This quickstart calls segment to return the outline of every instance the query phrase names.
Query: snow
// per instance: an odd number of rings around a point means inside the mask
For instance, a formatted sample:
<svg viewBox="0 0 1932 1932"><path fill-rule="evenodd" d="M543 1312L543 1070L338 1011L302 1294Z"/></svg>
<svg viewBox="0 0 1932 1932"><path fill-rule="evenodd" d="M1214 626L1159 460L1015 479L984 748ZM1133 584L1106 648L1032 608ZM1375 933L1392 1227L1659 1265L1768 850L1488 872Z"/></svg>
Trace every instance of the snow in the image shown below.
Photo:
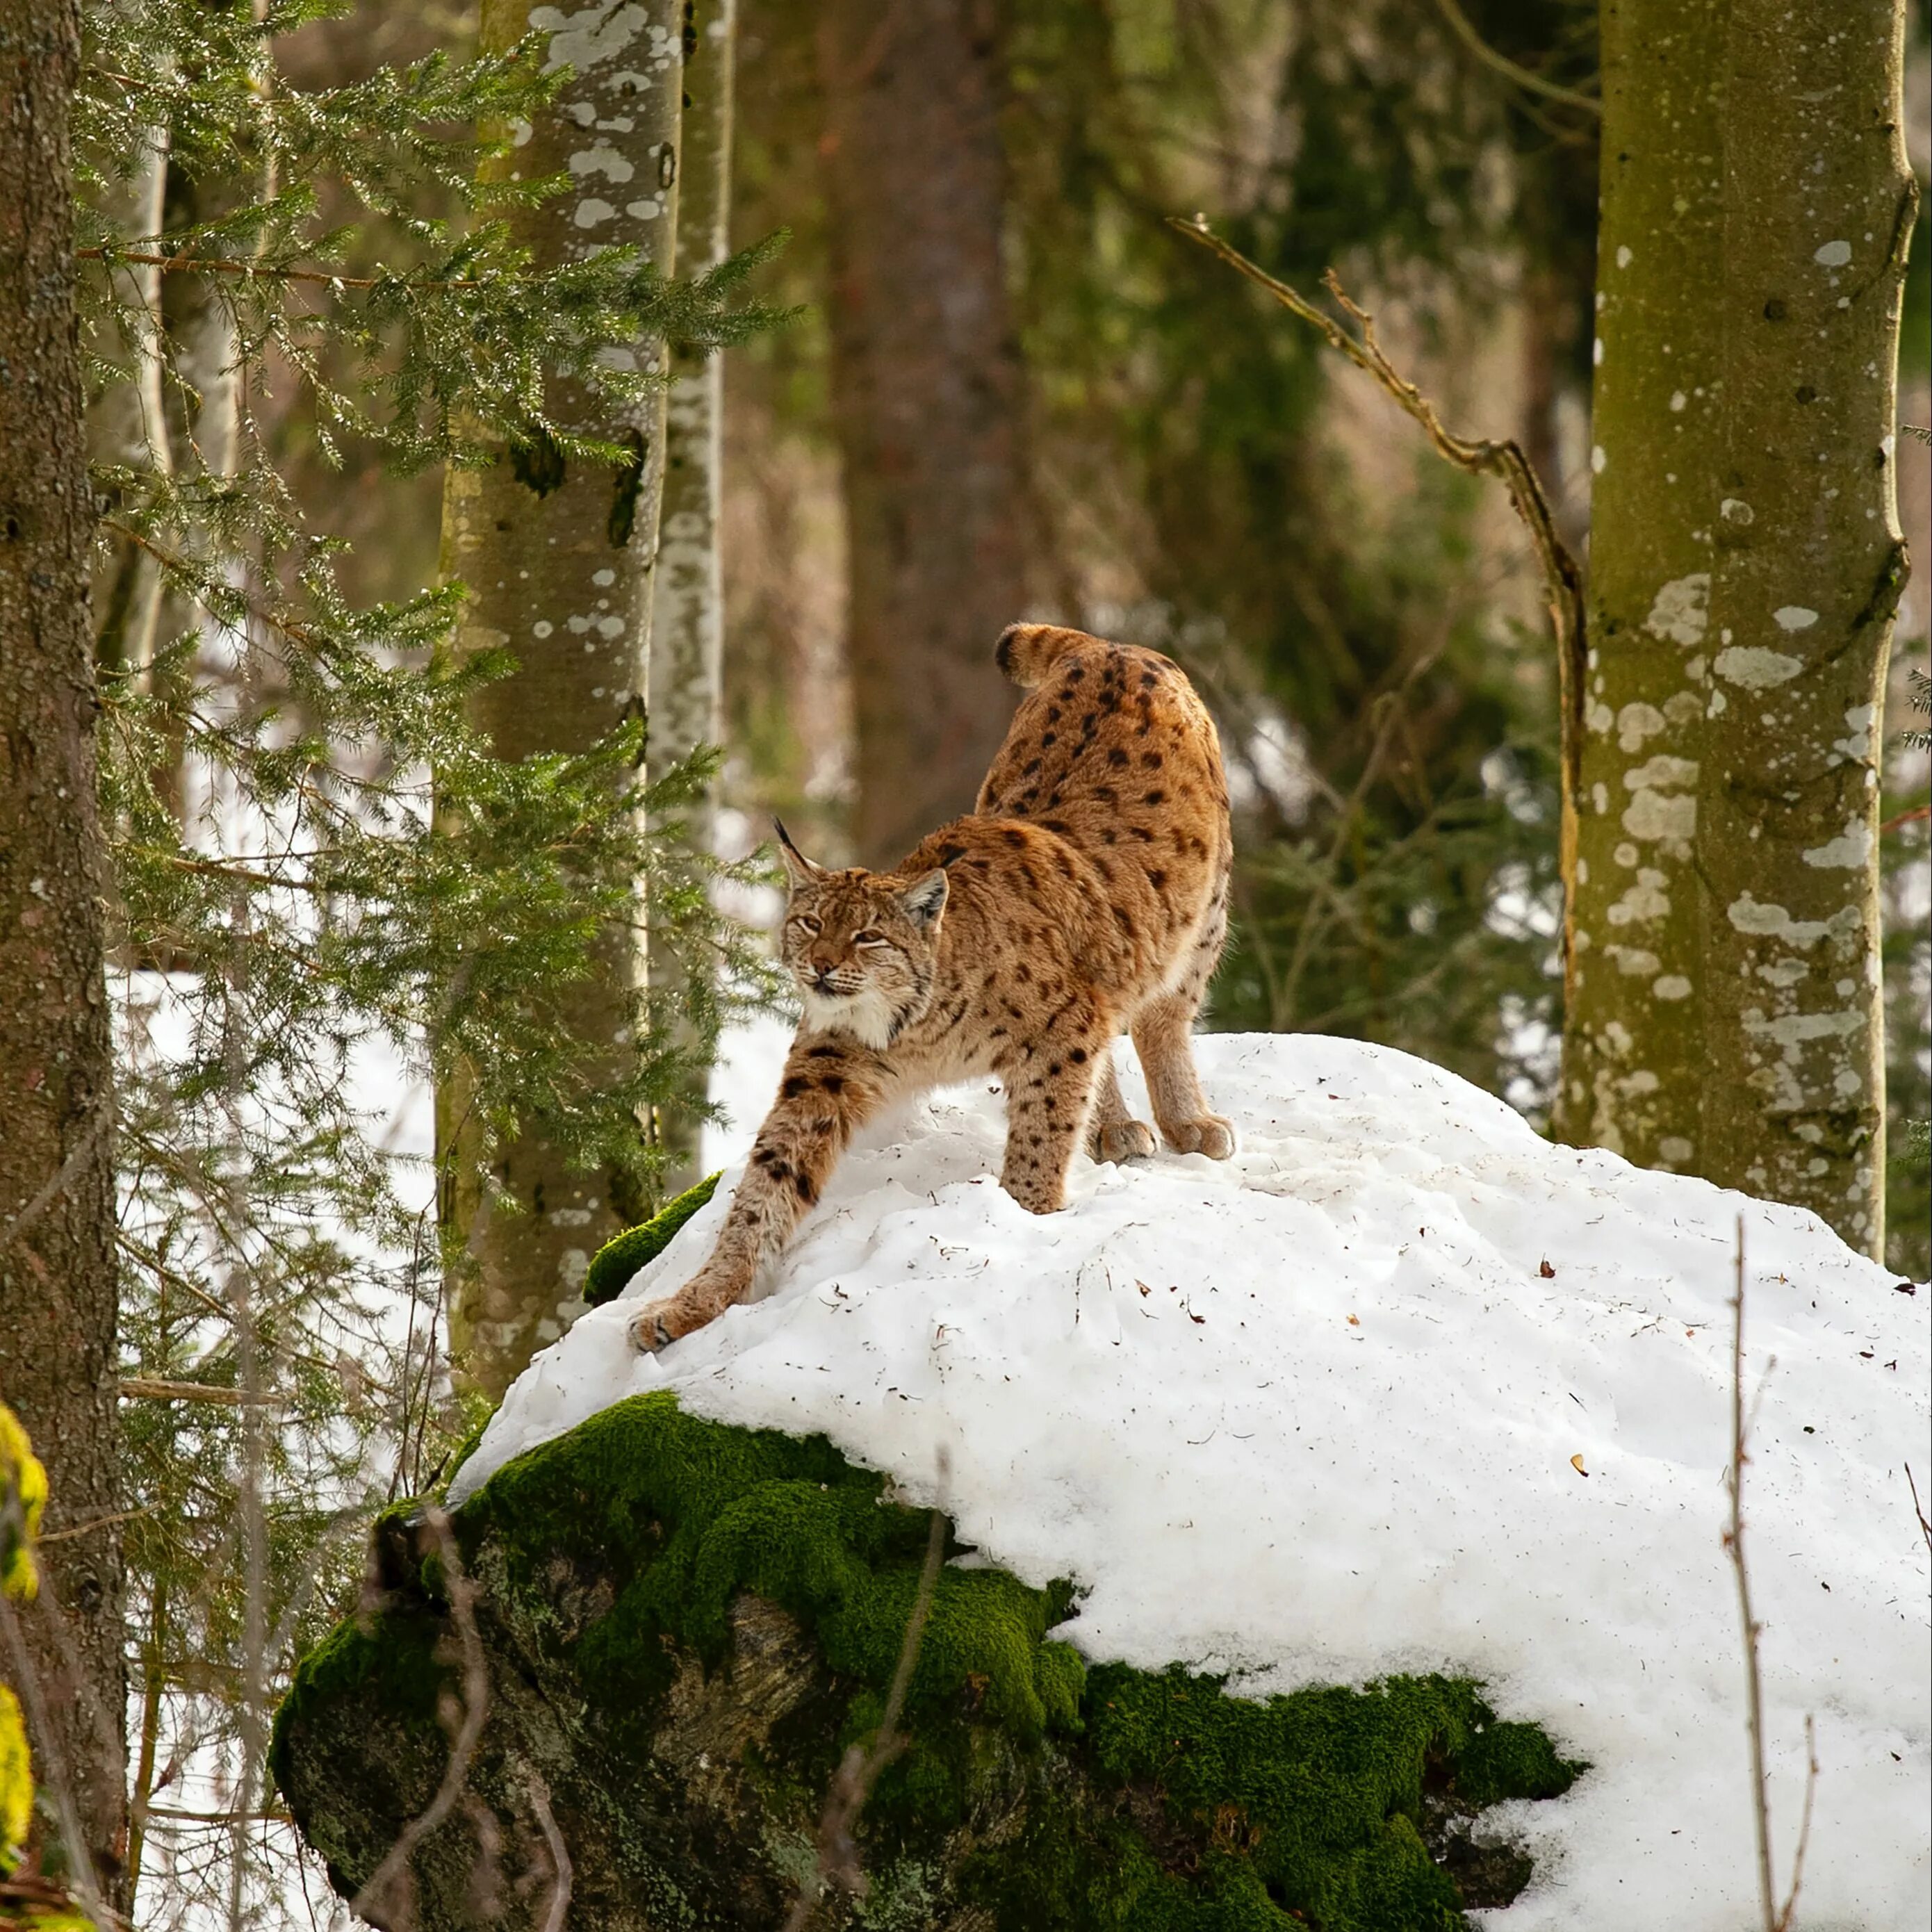
<svg viewBox="0 0 1932 1932"><path fill-rule="evenodd" d="M820 1432L919 1502L934 1500L941 1449L950 1454L944 1506L982 1555L1035 1584L1068 1575L1084 1592L1064 1634L1092 1658L1225 1671L1252 1694L1432 1669L1476 1676L1503 1716L1535 1720L1593 1768L1564 1798L1489 1814L1537 1859L1532 1888L1496 1922L1514 1931L1732 1931L1756 1919L1741 1635L1724 1548L1733 1246L1740 1213L1746 1233L1748 1382L1756 1405L1746 1487L1748 1546L1760 1619L1774 1845L1788 1866L1804 1789L1804 1718L1815 1714L1820 1774L1799 1922L1888 1932L1932 1918L1926 1548L1914 1519L1903 1465L1927 1485L1927 1305L1805 1214L1544 1142L1503 1103L1421 1060L1330 1037L1221 1035L1197 1042L1206 1088L1242 1136L1230 1162L1171 1156L1115 1168L1077 1161L1066 1211L1036 1220L998 1187L1004 1110L989 1090L954 1088L871 1130L843 1164L782 1266L775 1292L656 1358L632 1358L622 1336L628 1300L670 1289L706 1253L737 1174L618 1302L586 1316L516 1383L458 1486L466 1492L512 1456L628 1394L668 1385L692 1412L741 1424ZM776 1080L778 1033L741 1042L717 1094L748 1130ZM1123 1084L1136 1102L1139 1078L1123 1045Z"/></svg>

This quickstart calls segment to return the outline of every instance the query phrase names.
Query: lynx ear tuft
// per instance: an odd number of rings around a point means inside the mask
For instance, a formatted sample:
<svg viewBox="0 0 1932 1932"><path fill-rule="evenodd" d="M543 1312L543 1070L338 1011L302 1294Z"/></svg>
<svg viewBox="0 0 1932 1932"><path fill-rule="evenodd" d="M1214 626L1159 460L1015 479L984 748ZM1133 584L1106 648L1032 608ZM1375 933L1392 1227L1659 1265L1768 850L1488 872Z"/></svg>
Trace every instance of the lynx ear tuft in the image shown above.
<svg viewBox="0 0 1932 1932"><path fill-rule="evenodd" d="M780 848L780 854L794 891L819 876L823 869L805 857L793 842L782 820L774 816L772 822Z"/></svg>
<svg viewBox="0 0 1932 1932"><path fill-rule="evenodd" d="M908 917L919 928L927 930L936 924L948 900L949 880L946 872L941 868L924 874L900 894L900 903Z"/></svg>

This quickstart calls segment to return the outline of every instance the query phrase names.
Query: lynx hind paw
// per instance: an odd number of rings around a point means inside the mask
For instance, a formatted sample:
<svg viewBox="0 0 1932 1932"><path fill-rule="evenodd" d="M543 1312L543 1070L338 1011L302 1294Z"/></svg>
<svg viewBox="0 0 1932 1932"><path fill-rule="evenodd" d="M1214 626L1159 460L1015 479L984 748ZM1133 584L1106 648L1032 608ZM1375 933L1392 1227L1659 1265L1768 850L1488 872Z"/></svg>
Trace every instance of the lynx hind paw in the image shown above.
<svg viewBox="0 0 1932 1932"><path fill-rule="evenodd" d="M1154 1130L1144 1123L1130 1119L1097 1127L1090 1136L1090 1155L1096 1160L1115 1163L1154 1155L1157 1144Z"/></svg>
<svg viewBox="0 0 1932 1932"><path fill-rule="evenodd" d="M1214 1160L1226 1160L1234 1151L1234 1138L1231 1122L1220 1117L1204 1116L1199 1118L1170 1124L1162 1130L1169 1145L1175 1152L1184 1154L1198 1153Z"/></svg>

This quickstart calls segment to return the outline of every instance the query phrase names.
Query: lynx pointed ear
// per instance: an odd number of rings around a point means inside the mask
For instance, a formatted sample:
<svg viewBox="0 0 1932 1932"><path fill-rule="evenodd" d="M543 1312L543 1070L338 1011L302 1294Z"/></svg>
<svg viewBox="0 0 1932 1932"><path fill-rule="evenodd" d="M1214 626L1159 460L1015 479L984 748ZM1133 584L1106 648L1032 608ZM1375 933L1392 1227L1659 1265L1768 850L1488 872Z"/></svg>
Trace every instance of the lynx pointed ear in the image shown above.
<svg viewBox="0 0 1932 1932"><path fill-rule="evenodd" d="M949 889L948 874L943 868L925 874L900 894L900 903L908 918L919 928L928 930L937 923L946 902Z"/></svg>
<svg viewBox="0 0 1932 1932"><path fill-rule="evenodd" d="M783 860L794 891L820 876L822 869L804 856L794 845L782 821L775 816L772 820Z"/></svg>

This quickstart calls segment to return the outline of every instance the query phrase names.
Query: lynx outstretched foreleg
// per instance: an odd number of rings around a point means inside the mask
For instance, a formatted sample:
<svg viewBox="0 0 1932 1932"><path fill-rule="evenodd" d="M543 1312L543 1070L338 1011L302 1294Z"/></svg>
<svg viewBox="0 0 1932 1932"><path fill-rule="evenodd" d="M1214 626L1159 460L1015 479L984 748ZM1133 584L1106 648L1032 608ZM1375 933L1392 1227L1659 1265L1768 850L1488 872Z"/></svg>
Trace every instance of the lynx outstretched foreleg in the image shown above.
<svg viewBox="0 0 1932 1932"><path fill-rule="evenodd" d="M781 1252L800 1220L815 1204L842 1151L860 1125L877 1110L895 1084L895 1076L877 1052L820 1035L804 1034L788 1058L778 1099L764 1121L711 1255L698 1273L674 1294L646 1303L631 1316L628 1332L639 1352L651 1352L704 1326L748 1294L760 1267Z"/></svg>

